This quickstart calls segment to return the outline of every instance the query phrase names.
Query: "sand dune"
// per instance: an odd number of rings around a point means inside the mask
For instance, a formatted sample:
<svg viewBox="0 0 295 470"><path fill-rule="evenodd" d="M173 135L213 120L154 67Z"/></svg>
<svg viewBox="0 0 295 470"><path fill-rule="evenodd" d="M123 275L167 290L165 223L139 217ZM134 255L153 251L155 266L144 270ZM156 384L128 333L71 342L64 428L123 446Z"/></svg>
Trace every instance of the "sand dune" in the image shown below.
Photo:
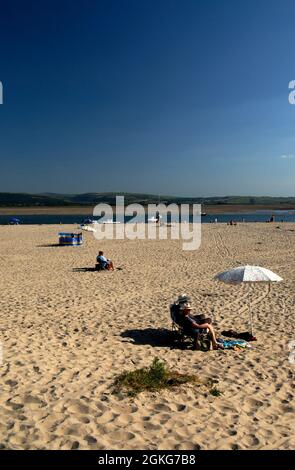
<svg viewBox="0 0 295 470"><path fill-rule="evenodd" d="M85 234L86 244L81 247L55 247L58 231L74 228L67 226L0 226L0 259L1 281L0 312L0 335L4 356L0 370L1 384L0 407L0 447L12 449L290 449L295 447L294 365L288 362L288 343L294 339L295 237L295 224L282 224L280 229L271 224L246 224L233 227L222 225L203 225L201 249L190 252L181 251L181 241L96 241L90 232ZM225 285L212 281L213 275L226 268L246 263L261 265L275 271L284 278L284 283L274 286L269 294L265 286L256 286L252 293L257 342L254 349L240 352L228 351L199 352L172 348L168 306L177 295L184 292L191 294L193 306L200 312L213 313L217 332L233 327L242 330L247 329L246 288ZM185 372L193 371L201 376L219 379L218 388L224 393L219 397L205 396L205 391L191 385L158 394L141 394L134 399L111 395L110 388L115 376L122 371L149 364L156 355L166 361L169 367ZM101 273L80 269L93 267L96 254L100 248L122 269L111 273Z"/></svg>

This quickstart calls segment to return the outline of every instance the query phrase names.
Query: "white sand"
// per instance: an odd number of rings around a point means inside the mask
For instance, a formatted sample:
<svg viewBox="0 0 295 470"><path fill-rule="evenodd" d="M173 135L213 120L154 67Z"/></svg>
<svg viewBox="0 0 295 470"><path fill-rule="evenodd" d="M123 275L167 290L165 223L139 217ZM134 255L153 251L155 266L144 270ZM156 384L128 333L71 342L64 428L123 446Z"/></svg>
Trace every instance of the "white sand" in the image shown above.
<svg viewBox="0 0 295 470"><path fill-rule="evenodd" d="M222 225L203 225L202 248L194 252L183 252L179 241L106 241L100 243L87 233L85 247L60 247L41 246L57 242L57 231L66 229L73 230L73 226L38 226L0 227L0 259L1 281L0 312L0 337L5 358L0 369L1 384L0 405L0 446L12 449L135 449L290 449L295 447L294 388L295 366L288 362L288 343L294 339L295 224L281 224L281 229L276 229L276 224L247 224L234 227ZM214 305L217 331L233 328L243 331L247 329L246 290L242 287L229 286L212 281L212 276L223 269L247 263L261 265L274 271L284 278L284 283L274 286L267 296L267 286L256 286L252 294L257 341L253 350L239 352L231 351L214 351L206 353L172 348L169 343L170 333L169 304L179 293L191 294L193 305L198 312L210 313ZM217 387L224 392L221 397L204 396L205 391L190 385L177 390L151 394L144 393L133 399L113 396L110 388L115 376L122 371L150 364L155 356L164 359L170 368L220 380ZM122 268L113 273L75 272L74 268L93 267L96 254L100 248Z"/></svg>

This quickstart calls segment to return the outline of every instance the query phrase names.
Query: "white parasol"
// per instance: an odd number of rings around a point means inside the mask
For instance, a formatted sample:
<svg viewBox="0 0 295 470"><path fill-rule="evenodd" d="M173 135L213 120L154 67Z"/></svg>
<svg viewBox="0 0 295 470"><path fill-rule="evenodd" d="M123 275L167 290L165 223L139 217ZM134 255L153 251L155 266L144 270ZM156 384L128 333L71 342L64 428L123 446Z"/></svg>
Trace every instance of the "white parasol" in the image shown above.
<svg viewBox="0 0 295 470"><path fill-rule="evenodd" d="M270 284L272 282L281 282L283 279L279 276L273 272L265 268L257 266L251 266L247 265L245 266L237 267L220 273L215 276L214 279L228 284L253 283L262 282ZM250 329L251 334L253 334L252 321L252 314L251 310L250 297L248 296L249 315Z"/></svg>

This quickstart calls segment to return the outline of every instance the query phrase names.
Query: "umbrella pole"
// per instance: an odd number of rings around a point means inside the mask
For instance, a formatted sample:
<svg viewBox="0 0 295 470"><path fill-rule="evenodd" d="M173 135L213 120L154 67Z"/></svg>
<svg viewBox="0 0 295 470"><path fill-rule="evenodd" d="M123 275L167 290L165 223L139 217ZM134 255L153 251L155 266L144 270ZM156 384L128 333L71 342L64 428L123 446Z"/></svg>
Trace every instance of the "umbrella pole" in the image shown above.
<svg viewBox="0 0 295 470"><path fill-rule="evenodd" d="M249 284L248 291L248 302L249 318L249 324L250 334L253 335L253 331L252 314L251 306L250 293L250 286Z"/></svg>

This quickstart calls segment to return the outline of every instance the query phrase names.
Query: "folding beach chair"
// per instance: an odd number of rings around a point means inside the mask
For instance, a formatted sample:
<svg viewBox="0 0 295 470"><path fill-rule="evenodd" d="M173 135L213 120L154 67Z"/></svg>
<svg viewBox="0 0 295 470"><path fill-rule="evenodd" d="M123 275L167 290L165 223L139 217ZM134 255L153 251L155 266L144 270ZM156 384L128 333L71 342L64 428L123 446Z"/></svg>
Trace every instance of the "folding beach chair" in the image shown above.
<svg viewBox="0 0 295 470"><path fill-rule="evenodd" d="M196 335L196 331L186 327L183 322L182 314L180 313L179 304L172 304L170 307L170 314L172 322L172 332L174 336L175 340L182 344L187 340L193 343L197 340L198 345L198 349L205 351L209 350L211 347L211 340L208 329L198 329Z"/></svg>

